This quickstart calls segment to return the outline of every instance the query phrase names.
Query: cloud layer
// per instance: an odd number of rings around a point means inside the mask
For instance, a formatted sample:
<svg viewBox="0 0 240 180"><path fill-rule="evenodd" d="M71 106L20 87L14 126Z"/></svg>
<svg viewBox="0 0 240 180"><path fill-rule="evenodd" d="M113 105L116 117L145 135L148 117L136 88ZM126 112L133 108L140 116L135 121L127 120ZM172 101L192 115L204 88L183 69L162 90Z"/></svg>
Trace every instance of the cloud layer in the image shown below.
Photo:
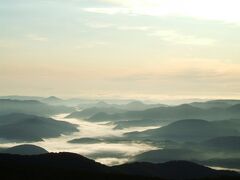
<svg viewBox="0 0 240 180"><path fill-rule="evenodd" d="M98 0L101 2L106 2L115 6L109 7L98 7L84 8L85 11L98 13L111 14L109 15L118 14L138 15L161 16L187 16L212 20L220 20L222 21L240 23L240 13L238 9L240 2L237 0L210 0L212 1L204 0L201 1L197 0L180 0L182 1L176 0L137 0L139 1L131 0Z"/></svg>

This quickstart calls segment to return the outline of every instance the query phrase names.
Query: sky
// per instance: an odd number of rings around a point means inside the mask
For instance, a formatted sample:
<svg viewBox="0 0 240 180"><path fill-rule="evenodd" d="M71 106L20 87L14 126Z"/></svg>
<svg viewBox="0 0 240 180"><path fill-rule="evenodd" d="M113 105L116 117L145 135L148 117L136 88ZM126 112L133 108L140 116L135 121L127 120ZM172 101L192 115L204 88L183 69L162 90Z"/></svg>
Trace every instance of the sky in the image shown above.
<svg viewBox="0 0 240 180"><path fill-rule="evenodd" d="M37 95L46 96L55 95L63 97L98 97L164 99L199 98L207 99L216 98L240 98L240 21L239 0L120 0L0 0L0 95Z"/></svg>

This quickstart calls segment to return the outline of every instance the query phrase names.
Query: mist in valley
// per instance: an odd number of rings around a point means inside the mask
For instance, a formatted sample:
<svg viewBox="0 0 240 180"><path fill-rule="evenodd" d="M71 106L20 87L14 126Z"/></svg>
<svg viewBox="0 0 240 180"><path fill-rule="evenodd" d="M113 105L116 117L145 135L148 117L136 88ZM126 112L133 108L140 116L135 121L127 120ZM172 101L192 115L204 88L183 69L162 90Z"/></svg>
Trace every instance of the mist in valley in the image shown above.
<svg viewBox="0 0 240 180"><path fill-rule="evenodd" d="M213 167L238 170L240 167L240 150L240 124L238 118L240 114L238 109L240 101L236 100L222 100L175 105L171 105L159 103L153 104L147 104L140 101L132 101L118 104L110 102L99 101L81 104L72 106L68 105L67 109L72 111L65 114L66 100L50 97L51 101L41 100L3 100L0 105L5 106L6 103L9 106L7 111L2 110L2 115L0 119L9 118L8 122L0 124L0 126L9 128L9 133L2 134L1 141L1 146L2 150L24 144L31 144L45 149L49 152L71 152L83 155L102 163L111 166L138 161L143 162L162 163L175 160L185 160L194 162ZM14 131L18 128L21 130L20 122L26 124L25 129L29 126L29 137L38 137L34 139L24 136L20 139L16 139ZM57 123L64 123L71 127L71 131L67 133L54 134L47 134L45 128L51 125L54 130L59 127L60 132L65 132L64 126ZM45 111L47 106L50 114L54 112L54 115L50 115L48 119L38 116ZM32 111L34 115L27 115L30 107L39 111ZM26 112L22 108L21 104L30 105ZM41 104L41 108L38 106L34 107L33 104ZM9 114L13 110L15 114ZM63 111L60 114L56 111ZM38 128L40 124L43 128ZM218 116L223 113L226 115ZM35 131L30 130L36 128Z"/></svg>

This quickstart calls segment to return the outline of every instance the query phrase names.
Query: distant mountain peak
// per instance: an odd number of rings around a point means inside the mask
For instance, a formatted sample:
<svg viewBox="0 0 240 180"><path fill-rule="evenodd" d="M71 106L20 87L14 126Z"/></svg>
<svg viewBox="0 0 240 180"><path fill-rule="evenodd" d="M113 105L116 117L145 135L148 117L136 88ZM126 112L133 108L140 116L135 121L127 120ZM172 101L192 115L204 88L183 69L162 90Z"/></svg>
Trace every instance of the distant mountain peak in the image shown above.
<svg viewBox="0 0 240 180"><path fill-rule="evenodd" d="M109 104L104 101L100 101L95 104L100 105L107 105Z"/></svg>
<svg viewBox="0 0 240 180"><path fill-rule="evenodd" d="M183 104L176 107L183 108L196 108L192 106L193 105L187 104Z"/></svg>
<svg viewBox="0 0 240 180"><path fill-rule="evenodd" d="M199 119L184 119L182 120L181 120L174 122L171 124L169 125L182 124L191 124L189 123L194 124L208 124L209 122L205 120Z"/></svg>
<svg viewBox="0 0 240 180"><path fill-rule="evenodd" d="M63 100L55 96L50 96L44 99L47 100L52 100L56 101Z"/></svg>
<svg viewBox="0 0 240 180"><path fill-rule="evenodd" d="M33 155L44 154L48 153L48 151L41 147L35 145L29 144L21 144L23 145L18 145L7 149L1 152L2 153L11 154L28 155Z"/></svg>
<svg viewBox="0 0 240 180"><path fill-rule="evenodd" d="M140 101L134 100L136 101L132 101L127 104L128 105L144 105L144 103Z"/></svg>

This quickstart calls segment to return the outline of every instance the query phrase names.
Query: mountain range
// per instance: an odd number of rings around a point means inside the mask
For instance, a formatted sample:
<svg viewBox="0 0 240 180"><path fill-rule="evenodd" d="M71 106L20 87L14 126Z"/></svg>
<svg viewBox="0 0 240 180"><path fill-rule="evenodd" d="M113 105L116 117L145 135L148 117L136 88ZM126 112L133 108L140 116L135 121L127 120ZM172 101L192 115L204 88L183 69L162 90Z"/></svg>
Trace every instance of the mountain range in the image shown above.
<svg viewBox="0 0 240 180"><path fill-rule="evenodd" d="M45 138L49 138L61 136L59 135L63 134L70 134L78 131L77 126L63 121L58 121L51 118L47 118L33 115L22 114L18 113L13 113L15 114L4 115L0 116L0 138L10 141L24 142L41 141Z"/></svg>
<svg viewBox="0 0 240 180"><path fill-rule="evenodd" d="M0 99L0 115L4 115L14 113L20 113L36 115L43 116L45 117L54 115L62 113L70 113L74 111L74 108L70 107L62 106L55 106L43 103L39 101L35 100L20 100L4 99Z"/></svg>
<svg viewBox="0 0 240 180"><path fill-rule="evenodd" d="M128 111L121 113L117 113L109 114L105 112L99 112L87 119L89 121L95 122L108 121L113 122L116 126L116 128L125 128L124 125L127 127L138 127L139 122L141 126L148 126L159 125L161 126L178 120L185 119L202 119L212 121L217 120L221 120L236 119L240 118L240 104L232 105L228 107L224 108L215 108L205 109L197 107L187 104L182 104L184 105L164 107L153 108L141 111Z"/></svg>
<svg viewBox="0 0 240 180"><path fill-rule="evenodd" d="M141 139L145 139L155 141L163 140L184 141L203 141L208 139L213 138L224 136L240 136L240 122L238 119L218 121L209 121L197 119L187 119L185 120L180 120L169 124L160 128L145 131L141 132L133 132L127 133L124 135L128 138Z"/></svg>

